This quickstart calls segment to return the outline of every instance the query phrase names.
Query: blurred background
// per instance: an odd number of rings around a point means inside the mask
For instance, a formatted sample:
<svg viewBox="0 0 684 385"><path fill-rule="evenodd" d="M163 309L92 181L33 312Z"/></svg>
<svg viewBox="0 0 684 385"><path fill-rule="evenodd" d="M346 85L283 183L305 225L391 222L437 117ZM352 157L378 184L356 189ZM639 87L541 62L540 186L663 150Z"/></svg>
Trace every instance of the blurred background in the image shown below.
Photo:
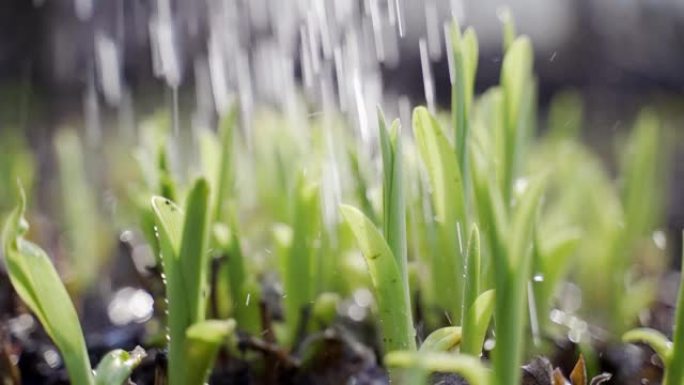
<svg viewBox="0 0 684 385"><path fill-rule="evenodd" d="M662 114L673 149L669 163L668 233L679 240L684 221L684 22L684 2L676 0L562 0L550 1L530 0L505 1L491 0L343 0L327 1L305 0L131 0L109 1L81 0L0 0L0 131L18 130L37 154L39 205L47 205L52 194L48 180L54 169L52 135L57 127L68 125L78 127L94 154L106 144L107 135L135 137L137 122L160 108L168 110L177 134L199 126L214 126L235 99L239 102L245 132L249 132L249 117L259 105L275 107L296 120L326 111L340 111L362 137L373 131L375 106L381 104L389 116L399 116L407 126L412 106L424 103L434 109L450 107L449 57L445 42L445 24L454 17L464 26L474 26L480 40L480 54L476 85L480 91L498 83L501 60L501 8L508 5L520 33L529 35L534 45L541 131L550 101L557 92L569 89L577 91L584 100L583 136L613 170L615 137L627 131L641 106L652 106ZM679 256L681 242L676 242L672 251Z"/></svg>

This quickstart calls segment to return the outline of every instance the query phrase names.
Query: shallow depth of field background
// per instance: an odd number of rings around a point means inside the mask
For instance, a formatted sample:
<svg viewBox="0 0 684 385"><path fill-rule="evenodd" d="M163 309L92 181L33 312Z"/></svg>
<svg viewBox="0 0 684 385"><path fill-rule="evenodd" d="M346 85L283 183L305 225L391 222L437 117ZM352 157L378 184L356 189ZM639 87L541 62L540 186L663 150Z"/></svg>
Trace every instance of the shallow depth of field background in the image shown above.
<svg viewBox="0 0 684 385"><path fill-rule="evenodd" d="M265 104L295 116L296 104L303 100L309 116L336 109L343 112L353 130L375 133L374 105L382 105L389 117L401 117L406 126L412 105L425 103L436 108L448 108L451 94L443 24L455 15L463 26L474 25L480 40L480 58L476 86L479 91L498 83L501 54L500 10L503 5L509 5L520 33L529 34L535 47L535 69L539 81L540 129L544 129L545 110L554 93L573 88L584 97L586 122L582 137L608 162L614 158L614 137L626 131L641 106L655 106L668 127L674 149L669 165L669 189L666 220L669 239L680 239L679 230L684 224L684 145L684 3L676 0L643 1L539 0L500 1L496 0L366 0L362 1L200 0L195 1L151 0L109 1L81 0L5 0L0 3L0 130L18 129L25 133L39 158L37 205L50 212L50 179L54 165L50 137L58 126L77 126L90 147L106 146L106 135L135 135L135 123L161 107L177 118L173 125L181 132L215 124L218 113L237 97L244 117ZM679 255L680 241L670 243L671 255ZM313 38L312 30L320 31L324 39Z"/></svg>

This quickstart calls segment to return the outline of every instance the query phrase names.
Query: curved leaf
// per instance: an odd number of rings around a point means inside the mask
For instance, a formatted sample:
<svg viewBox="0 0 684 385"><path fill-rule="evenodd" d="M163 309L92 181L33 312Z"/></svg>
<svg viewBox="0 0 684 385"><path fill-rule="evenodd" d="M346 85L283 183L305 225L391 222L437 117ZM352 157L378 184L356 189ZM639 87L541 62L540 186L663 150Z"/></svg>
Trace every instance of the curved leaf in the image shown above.
<svg viewBox="0 0 684 385"><path fill-rule="evenodd" d="M75 384L92 384L93 379L84 337L76 311L66 290L48 256L40 247L22 237L28 231L28 224L24 217L26 198L22 188L20 190L20 204L14 210L5 224L2 236L2 240L7 268L12 285L20 297L36 316L61 353L71 381Z"/></svg>
<svg viewBox="0 0 684 385"><path fill-rule="evenodd" d="M129 353L120 349L114 350L105 355L99 363L95 372L95 385L121 385L129 378L132 372L146 356L146 351L139 346Z"/></svg>
<svg viewBox="0 0 684 385"><path fill-rule="evenodd" d="M415 349L415 332L412 321L409 293L405 289L400 272L391 250L374 224L360 210L348 205L341 205L340 209L343 217L354 234L360 249L366 260L368 269L375 291L384 343L384 347L388 351L402 349Z"/></svg>
<svg viewBox="0 0 684 385"><path fill-rule="evenodd" d="M461 342L462 336L462 331L461 327L452 326L448 327L443 327L432 332L423 342L419 350L421 352L435 351L436 352L449 352L455 350Z"/></svg>
<svg viewBox="0 0 684 385"><path fill-rule="evenodd" d="M467 313L468 317L464 320L463 327L463 339L461 348L461 352L475 356L479 356L482 350L487 330L489 326L495 303L495 290L491 289L482 293L471 306Z"/></svg>
<svg viewBox="0 0 684 385"><path fill-rule="evenodd" d="M665 335L655 329L647 328L638 328L626 332L622 337L623 342L634 343L643 343L647 344L656 352L667 367L670 361L673 344Z"/></svg>
<svg viewBox="0 0 684 385"><path fill-rule="evenodd" d="M464 377L470 385L490 385L490 371L482 364L478 358L466 355L457 355L440 352L422 352L400 351L394 351L387 354L384 360L387 366L397 368L418 368L434 372L441 372L456 373Z"/></svg>
<svg viewBox="0 0 684 385"><path fill-rule="evenodd" d="M383 183L383 225L384 235L396 260L402 276L406 276L407 266L406 225L406 211L404 197L402 139L401 141L400 125L398 120L393 121L388 133L382 111L378 108L378 116L379 134L382 153L384 182Z"/></svg>

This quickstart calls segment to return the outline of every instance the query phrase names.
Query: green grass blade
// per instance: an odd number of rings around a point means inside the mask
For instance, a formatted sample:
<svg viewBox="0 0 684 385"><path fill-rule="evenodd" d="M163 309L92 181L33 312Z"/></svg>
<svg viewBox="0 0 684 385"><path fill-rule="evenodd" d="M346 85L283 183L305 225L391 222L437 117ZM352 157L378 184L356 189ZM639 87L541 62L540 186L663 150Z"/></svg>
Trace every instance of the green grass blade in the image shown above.
<svg viewBox="0 0 684 385"><path fill-rule="evenodd" d="M531 181L525 192L520 198L509 227L505 254L494 266L496 278L495 286L497 294L495 304L495 318L497 339L493 355L494 377L496 385L516 385L520 382L519 368L522 363L522 354L525 346L524 337L527 304L526 295L527 283L530 277L532 257L531 248L532 235L535 225L536 213L545 185L543 178L538 178Z"/></svg>
<svg viewBox="0 0 684 385"><path fill-rule="evenodd" d="M183 228L183 232L178 259L182 274L185 288L189 314L191 315L191 322L194 323L205 319L206 301L209 289L208 284L209 254L207 249L209 237L209 187L206 179L200 178L194 184L187 197Z"/></svg>
<svg viewBox="0 0 684 385"><path fill-rule="evenodd" d="M440 223L454 226L456 222L465 218L465 212L461 174L455 154L437 120L423 107L418 107L414 110L413 119L414 133L419 152L427 169L432 186L436 220Z"/></svg>
<svg viewBox="0 0 684 385"><path fill-rule="evenodd" d="M16 207L5 224L2 240L6 264L11 283L21 298L40 321L48 335L53 341L60 351L72 383L80 385L91 385L93 381L89 359L83 334L76 311L66 290L49 258L40 247L22 238L29 228L24 216L26 200L22 189L20 205Z"/></svg>
<svg viewBox="0 0 684 385"><path fill-rule="evenodd" d="M227 259L225 273L227 279L232 301L233 316L240 328L249 332L258 333L261 329L259 317L258 303L261 296L258 285L251 278L248 274L244 255L242 249L242 244L236 219L231 218L230 239L229 244L225 247L227 255Z"/></svg>
<svg viewBox="0 0 684 385"><path fill-rule="evenodd" d="M464 320L463 327L463 338L461 346L461 352L467 354L478 357L481 354L487 330L489 326L495 304L495 290L491 289L482 293L471 305L467 313L468 317Z"/></svg>
<svg viewBox="0 0 684 385"><path fill-rule="evenodd" d="M441 352L423 352L401 351L394 351L385 355L385 362L387 366L394 368L420 368L432 372L438 372L455 373L464 377L470 385L490 385L490 372L477 358L465 355L457 355Z"/></svg>
<svg viewBox="0 0 684 385"><path fill-rule="evenodd" d="M406 290L395 259L389 247L376 227L362 212L352 206L341 205L341 214L354 234L360 249L366 260L368 269L374 288L378 305L379 319L381 326L385 351L389 351L401 349L415 350L415 330L413 326L409 294Z"/></svg>
<svg viewBox="0 0 684 385"><path fill-rule="evenodd" d="M465 198L460 170L455 153L435 118L423 107L417 107L413 114L413 124L414 134L419 153L426 167L432 188L432 194L435 216L438 227L438 249L435 253L432 267L434 284L438 305L451 313L452 319L461 320L461 303L463 292L463 258L458 240L460 236L459 227L462 232L466 230L466 221Z"/></svg>
<svg viewBox="0 0 684 385"><path fill-rule="evenodd" d="M507 203L512 197L512 186L517 168L518 159L521 153L521 149L526 133L525 127L527 122L528 112L530 107L531 89L531 79L533 56L531 43L528 38L522 37L515 40L507 51L503 63L501 73L501 84L503 91L503 110L505 133L505 148L503 186L504 198Z"/></svg>
<svg viewBox="0 0 684 385"><path fill-rule="evenodd" d="M360 154L349 146L350 147L347 153L349 161L349 166L353 181L354 181L354 189L356 198L364 214L370 218L375 223L380 224L378 218L375 208L369 198L368 195L369 188L365 177L361 169L361 165L359 159Z"/></svg>
<svg viewBox="0 0 684 385"><path fill-rule="evenodd" d="M218 178L215 187L214 200L212 204L214 220L221 221L226 221L228 213L228 203L233 188L234 180L234 140L239 110L236 103L231 108L226 116L221 119L219 127L219 136L221 149L220 164L218 172Z"/></svg>
<svg viewBox="0 0 684 385"><path fill-rule="evenodd" d="M476 35L474 29L468 28L461 36L459 24L454 20L450 26L453 61L454 67L452 71L454 77L452 87L452 122L455 133L455 147L461 174L467 176L467 145L469 126L470 111L474 90L474 83L477 66L479 49Z"/></svg>
<svg viewBox="0 0 684 385"><path fill-rule="evenodd" d="M192 312L186 296L187 293L179 260L179 255L183 233L183 223L184 215L182 209L167 198L159 197L152 197L152 206L154 211L162 263L166 286L167 312L167 324L169 341L168 346L169 370L169 377L172 385L181 385L184 374L182 363L184 359L185 330L192 322Z"/></svg>
<svg viewBox="0 0 684 385"><path fill-rule="evenodd" d="M670 362L674 363L668 367L665 376L664 385L684 385L684 365L681 364L684 362L684 274L682 274L680 278L680 283L676 307L673 336L673 348ZM683 240L682 257L682 262L684 262L684 242Z"/></svg>
<svg viewBox="0 0 684 385"><path fill-rule="evenodd" d="M402 277L407 277L407 255L406 232L406 210L404 198L402 138L401 137L399 120L395 120L388 132L382 111L378 109L379 134L382 152L384 181L383 186L383 228L385 238L397 262Z"/></svg>
<svg viewBox="0 0 684 385"><path fill-rule="evenodd" d="M449 352L453 351L458 347L462 340L462 331L461 327L453 326L443 327L434 331L428 335L421 345L419 351L424 352L434 351L437 352Z"/></svg>
<svg viewBox="0 0 684 385"><path fill-rule="evenodd" d="M119 349L110 352L104 356L98 365L95 371L95 385L121 385L126 382L135 368L141 363L142 359L146 357L145 351L140 347L136 347L133 351L129 352Z"/></svg>
<svg viewBox="0 0 684 385"><path fill-rule="evenodd" d="M644 110L639 116L631 135L623 164L624 186L622 192L622 196L625 208L625 225L635 228L632 235L642 234L649 231L657 221L657 216L660 209L651 202L660 201L657 189L661 185L658 180L660 166L659 157L663 149L659 134L660 128L660 123L654 112L650 110Z"/></svg>
<svg viewBox="0 0 684 385"><path fill-rule="evenodd" d="M474 226L471 231L471 234L468 243L468 248L465 263L465 280L463 306L463 318L461 323L463 326L463 320L467 319L468 310L472 305L480 293L480 271L481 267L480 244L480 239L478 227Z"/></svg>
<svg viewBox="0 0 684 385"><path fill-rule="evenodd" d="M517 35L515 23L513 17L509 8L505 7L499 11L499 16L503 28L502 32L503 50L505 54L509 49L513 43Z"/></svg>
<svg viewBox="0 0 684 385"><path fill-rule="evenodd" d="M284 266L284 280L285 306L289 341L293 340L299 326L302 310L314 301L315 296L314 289L314 274L315 268L314 264L313 239L319 228L320 220L319 186L306 181L306 176L300 174L297 188L294 211L294 225L291 245L285 256Z"/></svg>
<svg viewBox="0 0 684 385"><path fill-rule="evenodd" d="M581 232L574 228L570 228L561 230L549 235L544 234L543 238L537 233L534 238L534 274L539 274L539 279L535 276L533 280L534 296L538 313L540 316L540 322L542 330L549 321L548 316L557 287L567 273L569 265L570 259L577 247L581 238Z"/></svg>
<svg viewBox="0 0 684 385"><path fill-rule="evenodd" d="M584 107L582 99L579 93L570 91L566 91L558 94L553 97L549 111L548 122L548 132L546 136L554 140L567 139L573 139L577 138L581 132L582 125L584 117Z"/></svg>
<svg viewBox="0 0 684 385"><path fill-rule="evenodd" d="M213 365L220 347L233 332L235 328L235 320L208 320L194 324L188 328L186 335L186 344L185 353L186 361L180 364L186 366L186 376L183 383L185 385L192 385L205 384Z"/></svg>

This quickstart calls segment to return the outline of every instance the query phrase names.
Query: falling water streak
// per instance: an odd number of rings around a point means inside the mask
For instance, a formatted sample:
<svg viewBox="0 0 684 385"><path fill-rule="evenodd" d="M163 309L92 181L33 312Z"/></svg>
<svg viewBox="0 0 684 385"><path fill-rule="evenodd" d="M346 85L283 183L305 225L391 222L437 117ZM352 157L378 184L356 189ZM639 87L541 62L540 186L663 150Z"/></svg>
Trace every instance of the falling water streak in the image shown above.
<svg viewBox="0 0 684 385"><path fill-rule="evenodd" d="M149 23L151 46L154 51L155 48L158 61L156 70L160 71L169 86L173 88L180 85L181 70L173 26L173 21L171 7L168 0L157 0L157 13L151 18Z"/></svg>
<svg viewBox="0 0 684 385"><path fill-rule="evenodd" d="M452 319L451 318L448 312L446 311L444 311L444 314L450 326L453 325Z"/></svg>
<svg viewBox="0 0 684 385"><path fill-rule="evenodd" d="M93 0L75 0L74 2L75 12L79 20L84 21L88 20L92 17L93 11Z"/></svg>
<svg viewBox="0 0 684 385"><path fill-rule="evenodd" d="M397 18L399 35L401 38L405 37L405 22L403 9L403 0L394 0L396 13Z"/></svg>
<svg viewBox="0 0 684 385"><path fill-rule="evenodd" d="M250 68L249 58L245 52L241 51L235 58L236 61L235 66L238 75L237 78L237 86L239 98L241 122L244 130L244 137L246 141L246 148L249 153L253 150L253 139L251 130L249 130L249 125L252 120L247 117L251 117L254 109L254 95L252 87L252 75Z"/></svg>
<svg viewBox="0 0 684 385"><path fill-rule="evenodd" d="M324 101L323 127L325 131L327 152L328 153L325 165L326 171L323 176L323 180L324 194L323 198L324 210L324 219L332 248L337 244L337 234L336 227L339 222L338 213L338 208L341 201L341 181L336 151L335 141L333 137L334 133L331 118L331 112Z"/></svg>
<svg viewBox="0 0 684 385"><path fill-rule="evenodd" d="M435 113L434 96L434 86L430 63L428 55L427 48L426 40L422 37L419 41L419 45L420 57L424 87L425 97L427 106L429 111L433 114Z"/></svg>
<svg viewBox="0 0 684 385"><path fill-rule="evenodd" d="M208 49L208 61L211 85L211 89L213 97L215 109L220 113L227 110L229 107L229 101L226 76L223 58L218 40L215 35L209 38Z"/></svg>
<svg viewBox="0 0 684 385"><path fill-rule="evenodd" d="M370 136L368 124L368 116L365 104L364 97L360 77L357 69L357 72L354 76L354 90L359 128L362 143L367 144L370 142Z"/></svg>
<svg viewBox="0 0 684 385"><path fill-rule="evenodd" d="M178 90L178 86L171 86L172 107L172 118L173 132L175 137L178 138L180 133L179 122L179 113Z"/></svg>
<svg viewBox="0 0 684 385"><path fill-rule="evenodd" d="M396 6L395 1L391 0L388 0L387 2L388 20L388 24L392 27L396 27L397 22L395 6Z"/></svg>
<svg viewBox="0 0 684 385"><path fill-rule="evenodd" d="M206 57L201 56L196 58L195 58L193 66L195 83L194 81L195 100L196 106L193 120L201 127L211 127L211 118L213 114L213 101L211 87L211 76L208 61Z"/></svg>
<svg viewBox="0 0 684 385"><path fill-rule="evenodd" d="M425 5L426 31L428 50L431 59L436 61L440 59L442 55L442 50L440 38L438 10L437 9L437 5L434 0L426 0Z"/></svg>
<svg viewBox="0 0 684 385"><path fill-rule="evenodd" d="M332 41L332 37L330 31L330 27L329 23L327 19L326 6L327 2L323 1L314 1L314 10L320 34L320 38L323 55L326 60L331 60L333 57L334 50Z"/></svg>
<svg viewBox="0 0 684 385"><path fill-rule="evenodd" d="M339 108L341 112L347 112L348 107L347 106L347 78L345 73L343 60L342 53L342 48L338 46L334 50L334 57L335 71L337 83L337 87Z"/></svg>
<svg viewBox="0 0 684 385"><path fill-rule="evenodd" d="M461 21L463 18L465 13L464 8L464 4L462 0L451 0L450 5L452 17L457 20Z"/></svg>
<svg viewBox="0 0 684 385"><path fill-rule="evenodd" d="M374 39L377 59L381 62L384 62L385 58L385 54L383 38L382 31L382 26L380 18L379 0L370 0L370 11L373 30Z"/></svg>
<svg viewBox="0 0 684 385"><path fill-rule="evenodd" d="M320 54L319 56L320 49L320 45L318 37L314 13L310 11L307 13L306 30L308 35L309 43L310 56L312 67L313 72L316 76L320 73L321 67Z"/></svg>
<svg viewBox="0 0 684 385"><path fill-rule="evenodd" d="M539 347L541 343L539 322L536 305L532 281L527 281L528 304L530 320L530 326L533 338L533 342L535 347Z"/></svg>
<svg viewBox="0 0 684 385"><path fill-rule="evenodd" d="M410 124L411 120L411 102L408 96L402 95L397 98L398 112L399 118L401 122L409 122L406 124Z"/></svg>
<svg viewBox="0 0 684 385"><path fill-rule="evenodd" d="M135 137L135 126L136 128L133 100L128 89L124 88L122 91L121 100L118 106L117 114L118 116L119 133L126 143L134 143Z"/></svg>
<svg viewBox="0 0 684 385"><path fill-rule="evenodd" d="M86 89L83 100L84 116L86 131L86 135L87 141L90 146L95 146L100 143L102 136L102 132L100 114L100 109L95 82L95 76L94 71L90 71L88 78Z"/></svg>
<svg viewBox="0 0 684 385"><path fill-rule="evenodd" d="M96 57L96 62L99 76L99 80L105 99L109 105L115 106L119 104L122 92L121 87L120 65L116 45L113 40L102 33L97 33L94 38Z"/></svg>
<svg viewBox="0 0 684 385"><path fill-rule="evenodd" d="M450 84L453 85L455 81L455 65L453 55L454 55L453 50L453 43L451 39L451 35L450 31L451 27L449 22L444 23L444 31L445 43L447 54L448 69L449 73Z"/></svg>
<svg viewBox="0 0 684 385"><path fill-rule="evenodd" d="M306 30L306 29L303 25L300 29L300 39L301 43L300 52L300 59L303 82L305 88L311 89L313 86L313 71L310 54L310 44Z"/></svg>

